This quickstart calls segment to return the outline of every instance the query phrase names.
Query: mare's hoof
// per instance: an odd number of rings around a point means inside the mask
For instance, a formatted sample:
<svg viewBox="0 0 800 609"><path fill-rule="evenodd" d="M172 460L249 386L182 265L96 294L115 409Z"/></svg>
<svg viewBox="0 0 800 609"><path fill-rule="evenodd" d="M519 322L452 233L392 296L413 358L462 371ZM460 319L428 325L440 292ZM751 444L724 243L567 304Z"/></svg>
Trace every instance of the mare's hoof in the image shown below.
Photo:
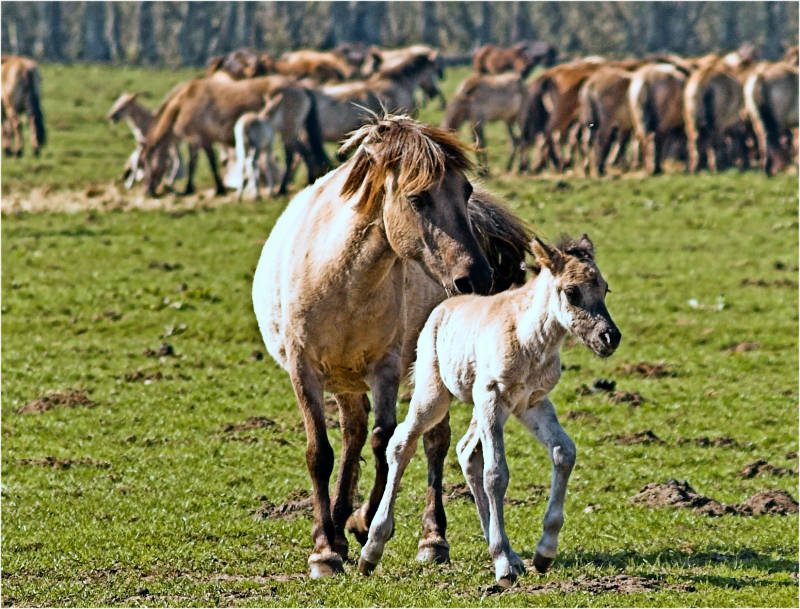
<svg viewBox="0 0 800 609"><path fill-rule="evenodd" d="M449 545L447 541L443 539L429 540L422 539L419 543L416 558L417 562L440 564L447 564L450 562L449 551Z"/></svg>
<svg viewBox="0 0 800 609"><path fill-rule="evenodd" d="M311 579L318 579L331 577L344 572L342 557L334 553L331 552L322 554L313 553L309 559L309 575Z"/></svg>
<svg viewBox="0 0 800 609"><path fill-rule="evenodd" d="M369 526L366 516L368 505L365 503L352 513L347 520L345 525L346 531L352 534L362 546L366 544L369 536Z"/></svg>
<svg viewBox="0 0 800 609"><path fill-rule="evenodd" d="M377 563L373 563L366 560L362 557L360 557L358 563L358 568L359 572L363 575L368 576L372 573L377 566Z"/></svg>
<svg viewBox="0 0 800 609"><path fill-rule="evenodd" d="M517 575L513 573L501 577L497 579L497 584L501 587L505 589L510 588L517 579Z"/></svg>
<svg viewBox="0 0 800 609"><path fill-rule="evenodd" d="M533 561L535 569L540 573L544 573L548 570L552 563L554 559L553 557L547 557L540 554L536 551Z"/></svg>
<svg viewBox="0 0 800 609"><path fill-rule="evenodd" d="M348 555L349 545L347 539L343 536L337 536L334 541L333 545L333 549L336 554L340 555L345 563L348 559Z"/></svg>

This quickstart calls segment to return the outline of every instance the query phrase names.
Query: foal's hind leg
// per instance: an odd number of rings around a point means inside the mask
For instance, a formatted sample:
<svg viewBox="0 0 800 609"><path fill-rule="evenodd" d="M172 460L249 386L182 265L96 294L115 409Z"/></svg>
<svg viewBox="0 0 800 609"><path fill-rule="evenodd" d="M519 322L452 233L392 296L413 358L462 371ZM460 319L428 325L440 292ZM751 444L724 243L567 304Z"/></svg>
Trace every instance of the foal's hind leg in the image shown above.
<svg viewBox="0 0 800 609"><path fill-rule="evenodd" d="M483 478L484 461L477 418L473 416L469 428L457 445L457 453L459 462L468 485L472 493L478 513L485 540L489 544L489 511L488 498L484 489Z"/></svg>
<svg viewBox="0 0 800 609"><path fill-rule="evenodd" d="M361 452L366 439L368 414L370 405L366 394L334 394L338 406L342 433L342 447L340 467L333 498L332 514L335 531L334 549L346 560L348 551L348 544L345 534L345 524L352 511L354 497L359 476Z"/></svg>
<svg viewBox="0 0 800 609"><path fill-rule="evenodd" d="M537 544L534 559L534 566L540 572L547 571L557 553L558 536L563 524L563 512L565 495L569 477L575 462L575 444L561 426L550 398L546 398L517 415L520 420L537 438L547 448L553 465L550 495L544 518L543 535Z"/></svg>
<svg viewBox="0 0 800 609"><path fill-rule="evenodd" d="M374 417L371 444L375 458L376 476L369 499L356 510L347 520L346 529L362 544L366 543L371 522L383 494L388 474L388 467L386 457L386 448L396 427L396 404L401 372L401 365L399 353L393 351L377 364L368 381L373 395Z"/></svg>

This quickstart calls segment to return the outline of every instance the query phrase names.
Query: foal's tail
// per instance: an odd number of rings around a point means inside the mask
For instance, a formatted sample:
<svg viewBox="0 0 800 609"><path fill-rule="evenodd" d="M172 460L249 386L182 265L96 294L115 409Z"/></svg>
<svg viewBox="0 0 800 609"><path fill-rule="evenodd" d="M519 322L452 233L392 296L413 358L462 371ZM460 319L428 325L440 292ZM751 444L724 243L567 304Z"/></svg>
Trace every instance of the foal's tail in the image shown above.
<svg viewBox="0 0 800 609"><path fill-rule="evenodd" d="M533 230L485 190L476 189L468 201L468 214L477 238L494 272L493 292L499 292L524 283L526 279L525 266L525 255L531 253L530 244Z"/></svg>
<svg viewBox="0 0 800 609"><path fill-rule="evenodd" d="M35 133L37 145L42 147L46 142L46 131L44 121L44 117L41 108L39 90L39 75L37 69L28 70L26 77L27 82L28 103L30 114L33 119Z"/></svg>

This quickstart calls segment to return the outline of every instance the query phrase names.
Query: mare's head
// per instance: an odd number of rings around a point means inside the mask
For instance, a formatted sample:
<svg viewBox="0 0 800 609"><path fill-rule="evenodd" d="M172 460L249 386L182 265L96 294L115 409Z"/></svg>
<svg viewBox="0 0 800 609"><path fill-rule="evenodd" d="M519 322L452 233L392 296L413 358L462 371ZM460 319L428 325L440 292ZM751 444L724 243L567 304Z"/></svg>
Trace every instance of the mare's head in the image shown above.
<svg viewBox="0 0 800 609"><path fill-rule="evenodd" d="M559 323L600 357L608 357L615 351L621 339L621 334L606 307L605 302L608 286L595 263L593 243L585 233L579 240L565 240L556 247L548 246L537 238L532 243L532 249L538 263L552 275L554 287L549 306Z"/></svg>
<svg viewBox="0 0 800 609"><path fill-rule="evenodd" d="M492 287L492 271L477 241L468 216L467 203L473 189L465 174L471 166L466 154L466 148L453 134L404 116L388 115L356 130L340 149L341 154L358 147L349 163L349 173L341 193L346 197L358 195L357 210L368 217L380 218L389 244L398 256L418 261L429 275L450 293L487 293Z"/></svg>
<svg viewBox="0 0 800 609"><path fill-rule="evenodd" d="M138 93L124 93L114 102L106 117L112 122L116 123L126 116L129 106L136 100Z"/></svg>

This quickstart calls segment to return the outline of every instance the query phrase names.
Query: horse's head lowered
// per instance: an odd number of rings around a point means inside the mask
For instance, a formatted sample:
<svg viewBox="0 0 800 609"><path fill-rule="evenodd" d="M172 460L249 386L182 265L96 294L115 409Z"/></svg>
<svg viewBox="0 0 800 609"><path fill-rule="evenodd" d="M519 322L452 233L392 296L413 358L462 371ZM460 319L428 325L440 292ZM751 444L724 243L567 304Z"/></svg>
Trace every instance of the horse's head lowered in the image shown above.
<svg viewBox="0 0 800 609"><path fill-rule="evenodd" d="M361 193L356 209L367 216L380 214L387 238L393 250L401 257L417 260L428 273L450 293L487 293L492 287L492 271L474 235L467 212L467 202L473 189L464 172L470 168L465 146L452 134L404 116L388 115L356 130L339 152L345 153L357 147L342 194L348 197Z"/></svg>
<svg viewBox="0 0 800 609"><path fill-rule="evenodd" d="M585 233L579 240L565 240L557 247L548 246L537 238L532 243L532 250L539 264L551 272L556 287L550 299L550 312L558 319L559 323L600 357L608 357L615 351L621 340L621 334L605 305L605 297L608 291L608 285L602 276L594 260L594 245Z"/></svg>

